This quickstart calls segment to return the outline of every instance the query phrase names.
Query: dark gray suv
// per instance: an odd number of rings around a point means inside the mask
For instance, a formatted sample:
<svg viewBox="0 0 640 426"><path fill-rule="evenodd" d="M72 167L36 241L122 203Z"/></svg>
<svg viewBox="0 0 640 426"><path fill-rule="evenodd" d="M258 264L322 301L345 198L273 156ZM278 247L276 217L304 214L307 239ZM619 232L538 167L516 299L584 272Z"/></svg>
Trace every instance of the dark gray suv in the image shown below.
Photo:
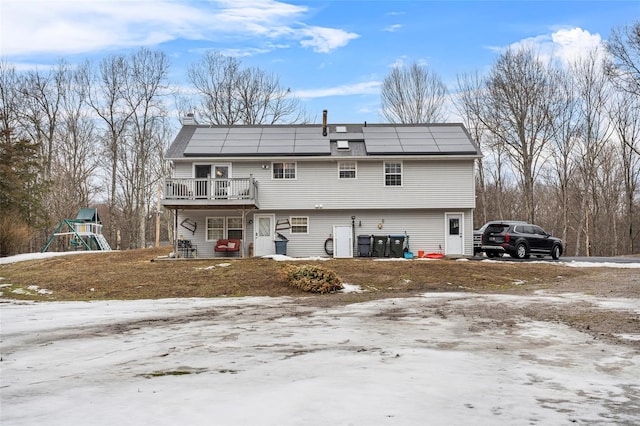
<svg viewBox="0 0 640 426"><path fill-rule="evenodd" d="M527 223L523 221L503 220L498 221L494 220L495 221L490 221L486 223L478 229L473 231L474 256L481 254L483 252L482 247L482 235L487 227L489 225L493 223L514 224L523 224Z"/></svg>
<svg viewBox="0 0 640 426"><path fill-rule="evenodd" d="M503 253L507 253L514 258L525 259L533 255L541 257L549 254L553 259L557 259L564 253L564 244L562 240L552 236L540 227L536 225L524 223L516 223L492 222L487 225L482 235L482 250L486 253L488 257L495 257Z"/></svg>

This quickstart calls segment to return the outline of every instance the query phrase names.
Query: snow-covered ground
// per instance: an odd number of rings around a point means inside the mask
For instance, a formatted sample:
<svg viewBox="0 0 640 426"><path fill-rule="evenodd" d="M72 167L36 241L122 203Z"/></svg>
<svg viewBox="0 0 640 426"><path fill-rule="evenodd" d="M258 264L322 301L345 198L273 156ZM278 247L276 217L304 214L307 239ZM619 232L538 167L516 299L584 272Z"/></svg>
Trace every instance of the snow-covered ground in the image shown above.
<svg viewBox="0 0 640 426"><path fill-rule="evenodd" d="M609 345L558 323L524 321L506 326L489 326L471 317L434 315L442 304L486 304L487 308L501 304L564 303L563 296L540 296L528 297L452 293L370 302L332 308L306 307L293 298L184 299L84 302L3 302L1 308L2 343L0 424L5 425L348 425L488 424L517 425L544 424L637 424L640 420L640 354L627 347ZM622 309L640 308L631 301L619 301Z"/></svg>
<svg viewBox="0 0 640 426"><path fill-rule="evenodd" d="M521 296L456 293L437 293L402 299L389 299L328 308L314 306L296 298L239 298L77 302L28 302L0 300L1 351L0 374L0 424L5 425L353 425L489 425L640 424L640 354L629 346L608 344L557 322L521 320L496 323L473 314L480 305L485 310L555 304L587 303L640 315L638 300L574 294ZM359 291L357 286L348 285L347 291ZM640 331L625 338L638 339Z"/></svg>

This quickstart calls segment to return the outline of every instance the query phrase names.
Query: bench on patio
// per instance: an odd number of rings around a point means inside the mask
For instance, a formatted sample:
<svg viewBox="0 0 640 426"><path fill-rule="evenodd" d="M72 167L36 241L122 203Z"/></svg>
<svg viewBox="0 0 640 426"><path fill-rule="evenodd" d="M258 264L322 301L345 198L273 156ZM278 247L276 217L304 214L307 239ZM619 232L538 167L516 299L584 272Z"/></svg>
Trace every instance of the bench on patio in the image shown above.
<svg viewBox="0 0 640 426"><path fill-rule="evenodd" d="M232 255L236 252L238 256L240 256L241 244L241 239L221 239L217 241L214 249L216 253L224 253L228 255Z"/></svg>

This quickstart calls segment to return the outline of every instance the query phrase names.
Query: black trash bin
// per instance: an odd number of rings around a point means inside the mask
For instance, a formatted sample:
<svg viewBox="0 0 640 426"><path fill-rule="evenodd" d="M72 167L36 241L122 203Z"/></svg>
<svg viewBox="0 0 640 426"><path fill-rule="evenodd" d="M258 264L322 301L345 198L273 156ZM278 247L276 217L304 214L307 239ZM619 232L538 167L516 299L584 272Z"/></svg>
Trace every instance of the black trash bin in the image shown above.
<svg viewBox="0 0 640 426"><path fill-rule="evenodd" d="M358 255L361 257L366 257L371 256L371 236L369 235L358 235Z"/></svg>
<svg viewBox="0 0 640 426"><path fill-rule="evenodd" d="M287 245L288 239L281 234L277 233L278 238L281 238L278 240L274 240L275 246L275 253L281 255L287 255Z"/></svg>
<svg viewBox="0 0 640 426"><path fill-rule="evenodd" d="M373 235L373 240L372 257L385 257L386 253L387 242L388 236L377 236Z"/></svg>
<svg viewBox="0 0 640 426"><path fill-rule="evenodd" d="M396 258L402 258L404 255L404 235L391 235L389 245L390 256Z"/></svg>

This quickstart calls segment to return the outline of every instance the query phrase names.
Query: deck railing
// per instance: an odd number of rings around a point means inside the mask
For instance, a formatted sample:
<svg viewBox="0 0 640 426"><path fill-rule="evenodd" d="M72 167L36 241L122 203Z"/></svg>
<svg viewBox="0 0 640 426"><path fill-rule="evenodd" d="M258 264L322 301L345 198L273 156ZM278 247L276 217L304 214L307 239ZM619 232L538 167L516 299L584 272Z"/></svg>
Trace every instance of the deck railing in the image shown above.
<svg viewBox="0 0 640 426"><path fill-rule="evenodd" d="M164 188L164 200L192 200L219 201L223 203L226 200L238 200L257 201L258 197L258 186L257 181L253 177L248 178L227 178L223 179L217 178L166 178Z"/></svg>

